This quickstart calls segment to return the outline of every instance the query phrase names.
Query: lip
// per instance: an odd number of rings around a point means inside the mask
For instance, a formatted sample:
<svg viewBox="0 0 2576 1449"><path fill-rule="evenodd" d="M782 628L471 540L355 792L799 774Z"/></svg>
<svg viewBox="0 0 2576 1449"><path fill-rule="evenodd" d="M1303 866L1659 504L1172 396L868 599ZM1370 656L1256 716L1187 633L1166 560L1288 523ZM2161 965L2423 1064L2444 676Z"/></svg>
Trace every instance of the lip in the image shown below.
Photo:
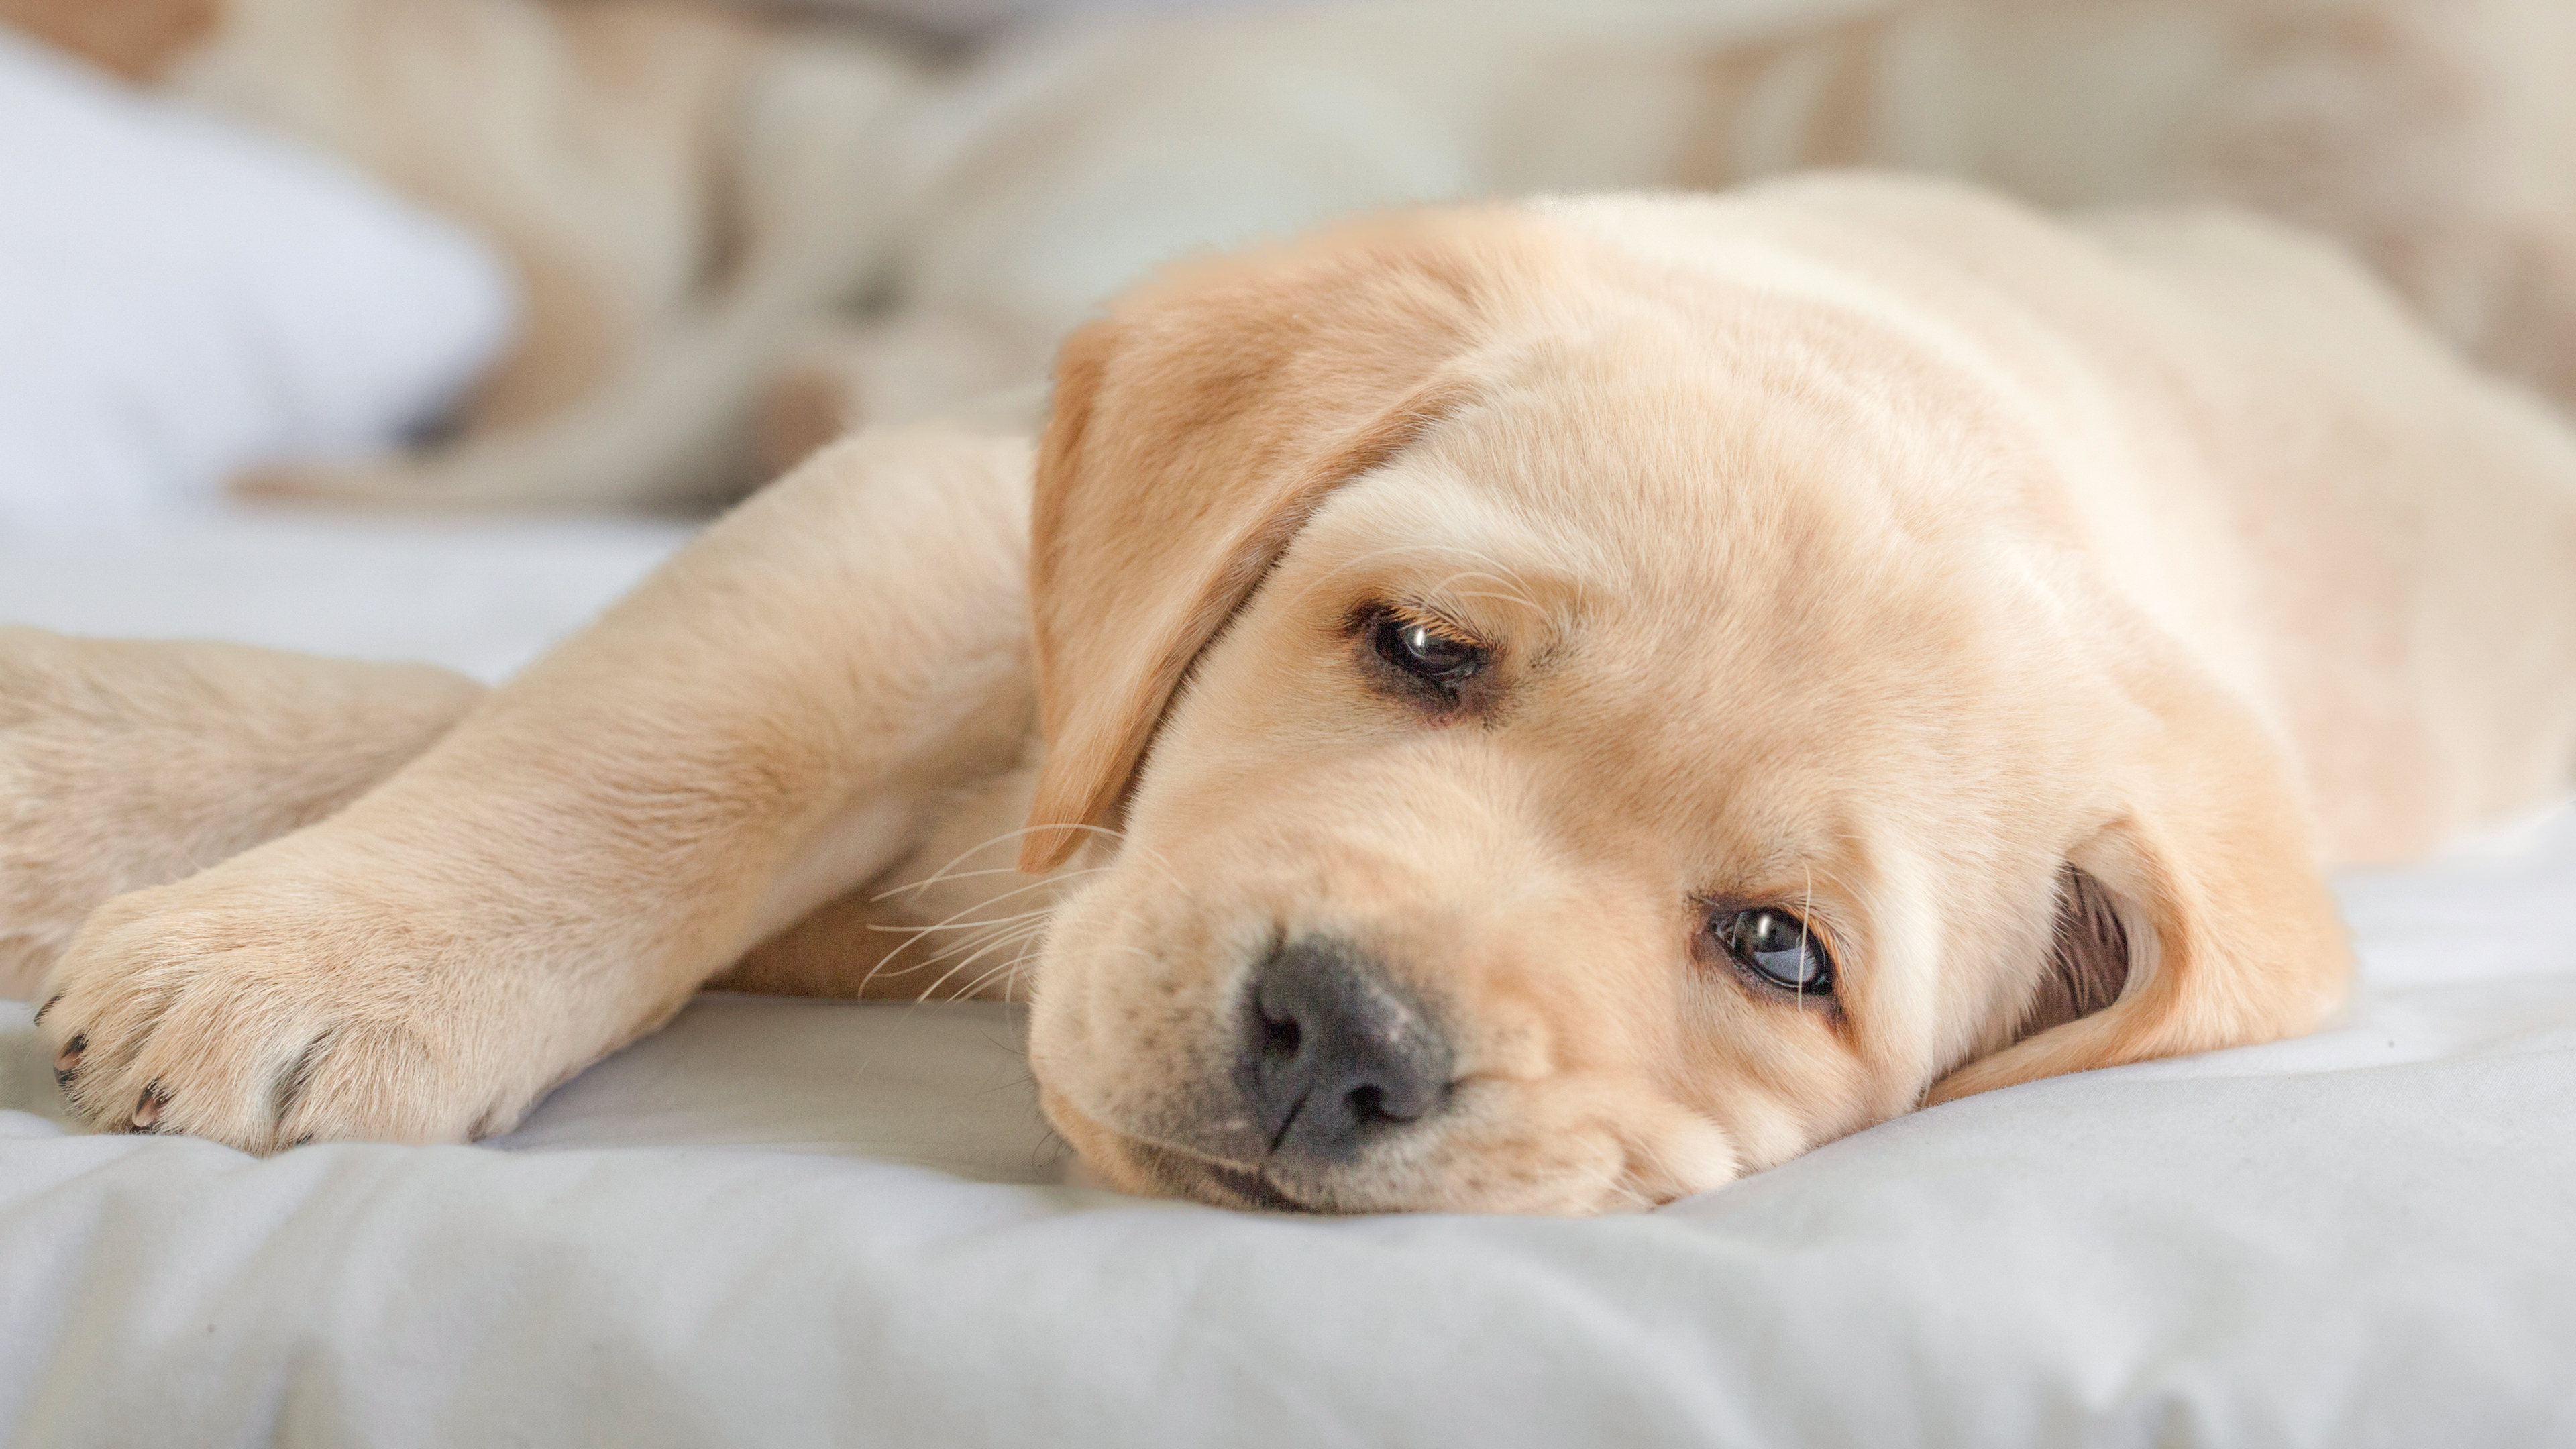
<svg viewBox="0 0 2576 1449"><path fill-rule="evenodd" d="M1176 1149L1132 1138L1126 1144L1138 1167L1157 1182L1184 1196L1224 1207L1311 1215L1326 1211L1304 1204L1275 1187L1256 1170L1216 1162Z"/></svg>

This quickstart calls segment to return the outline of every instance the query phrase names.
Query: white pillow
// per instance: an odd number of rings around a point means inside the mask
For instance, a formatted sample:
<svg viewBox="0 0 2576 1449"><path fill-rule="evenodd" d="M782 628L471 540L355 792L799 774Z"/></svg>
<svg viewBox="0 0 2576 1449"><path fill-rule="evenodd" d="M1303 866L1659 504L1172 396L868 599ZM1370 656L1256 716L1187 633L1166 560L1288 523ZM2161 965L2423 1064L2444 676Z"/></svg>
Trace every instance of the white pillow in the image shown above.
<svg viewBox="0 0 2576 1449"><path fill-rule="evenodd" d="M509 340L516 306L508 273L489 249L329 158L131 89L0 26L0 537L54 536L204 504L228 477L250 465L372 452L434 419Z"/></svg>

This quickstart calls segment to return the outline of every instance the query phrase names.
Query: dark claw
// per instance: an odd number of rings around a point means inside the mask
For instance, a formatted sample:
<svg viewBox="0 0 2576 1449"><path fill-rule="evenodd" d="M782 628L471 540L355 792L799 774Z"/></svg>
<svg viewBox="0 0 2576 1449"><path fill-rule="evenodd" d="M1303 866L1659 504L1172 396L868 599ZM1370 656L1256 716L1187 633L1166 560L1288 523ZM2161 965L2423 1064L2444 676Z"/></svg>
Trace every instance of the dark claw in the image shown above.
<svg viewBox="0 0 2576 1449"><path fill-rule="evenodd" d="M63 999L64 993L57 992L37 1008L32 1018L32 1024L40 1024L48 1012Z"/></svg>
<svg viewBox="0 0 2576 1449"><path fill-rule="evenodd" d="M75 1034L54 1061L54 1068L58 1085L67 1085L86 1047L86 1034Z"/></svg>
<svg viewBox="0 0 2576 1449"><path fill-rule="evenodd" d="M169 1099L156 1082L142 1090L131 1118L131 1130L147 1133L155 1130L161 1114Z"/></svg>

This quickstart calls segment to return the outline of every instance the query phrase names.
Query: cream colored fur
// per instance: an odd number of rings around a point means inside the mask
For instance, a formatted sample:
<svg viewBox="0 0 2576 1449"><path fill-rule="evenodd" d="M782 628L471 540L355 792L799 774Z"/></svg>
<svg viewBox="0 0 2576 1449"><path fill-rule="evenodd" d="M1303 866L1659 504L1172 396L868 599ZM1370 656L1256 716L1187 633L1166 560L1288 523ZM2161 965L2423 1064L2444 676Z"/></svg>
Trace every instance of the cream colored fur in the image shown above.
<svg viewBox="0 0 2576 1449"><path fill-rule="evenodd" d="M838 993L1034 989L1031 1060L1051 1117L1096 1168L1128 1187L1268 1206L1596 1211L1673 1199L1936 1099L2068 1071L2304 1031L2341 993L2347 958L2322 869L2408 851L2567 783L2576 750L2576 440L2543 408L2466 370L2326 247L2222 214L2130 214L2063 227L1974 192L1852 177L1708 199L1618 197L1414 212L1166 276L1071 342L1033 466L1019 417L873 432L834 446L727 518L589 632L468 709L454 681L181 645L135 650L0 635L5 668L38 703L0 731L0 814L41 883L0 930L38 949L83 923L39 988L71 1100L98 1126L188 1131L264 1152L312 1137L448 1142L506 1127L556 1079L655 1024L705 981ZM1435 1009L1458 1060L1448 1108L1339 1166L1270 1163L1228 1099L1246 974L1285 935L1355 941ZM1790 999L1731 970L1701 932L1721 901L1794 909L1833 948L1842 982L1830 999ZM1391 686L1360 622L1390 608L1482 642L1492 666L1453 706ZM2054 1017L2065 883L2078 875L2126 934L2117 999ZM238 842L330 807L354 776L390 771L354 804L187 877L167 837ZM235 718L275 670L352 706ZM207 719L207 757L174 773L150 731Z"/></svg>

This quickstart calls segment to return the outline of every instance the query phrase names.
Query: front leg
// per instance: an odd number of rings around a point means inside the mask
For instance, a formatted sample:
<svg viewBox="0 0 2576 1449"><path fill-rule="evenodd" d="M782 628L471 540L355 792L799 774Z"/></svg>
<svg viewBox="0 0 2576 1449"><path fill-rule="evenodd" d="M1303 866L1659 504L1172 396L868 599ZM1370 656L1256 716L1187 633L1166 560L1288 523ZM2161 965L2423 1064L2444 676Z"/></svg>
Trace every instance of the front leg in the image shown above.
<svg viewBox="0 0 2576 1449"><path fill-rule="evenodd" d="M431 666L330 660L226 643L82 639L12 625L0 628L0 997L26 997L94 909L116 895L176 880L334 812L421 753L470 708L483 691L471 680Z"/></svg>
<svg viewBox="0 0 2576 1449"><path fill-rule="evenodd" d="M98 1127L184 1131L262 1152L316 1137L448 1142L506 1129L550 1085L669 1016L699 984L763 939L901 857L956 782L1015 761L1032 715L1024 617L1027 446L937 426L859 437L828 450L718 524L589 630L487 697L432 749L337 815L176 884L121 896L96 912L49 978L43 1022L74 1109Z"/></svg>

